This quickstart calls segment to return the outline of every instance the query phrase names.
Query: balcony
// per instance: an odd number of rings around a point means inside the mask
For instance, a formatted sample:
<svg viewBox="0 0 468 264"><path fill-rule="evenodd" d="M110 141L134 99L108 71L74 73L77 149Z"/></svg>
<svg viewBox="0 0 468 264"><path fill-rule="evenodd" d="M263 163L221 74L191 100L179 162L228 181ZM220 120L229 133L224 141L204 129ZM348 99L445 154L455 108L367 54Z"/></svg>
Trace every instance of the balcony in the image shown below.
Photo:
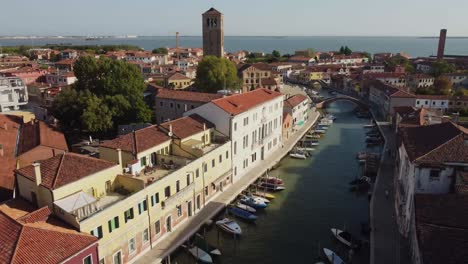
<svg viewBox="0 0 468 264"><path fill-rule="evenodd" d="M167 207L171 207L175 205L179 204L183 202L187 199L189 195L193 195L193 193L195 189L195 182L192 182L191 184L185 187L175 194L167 198L166 200L162 201L161 206L163 210Z"/></svg>

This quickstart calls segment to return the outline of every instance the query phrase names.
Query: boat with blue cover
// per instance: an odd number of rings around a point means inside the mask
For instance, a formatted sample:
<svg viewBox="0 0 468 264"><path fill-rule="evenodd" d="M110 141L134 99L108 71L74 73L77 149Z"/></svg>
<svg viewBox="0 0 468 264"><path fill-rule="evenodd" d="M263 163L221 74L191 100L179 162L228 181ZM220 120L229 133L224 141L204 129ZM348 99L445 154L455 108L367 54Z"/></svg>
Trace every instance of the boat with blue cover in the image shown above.
<svg viewBox="0 0 468 264"><path fill-rule="evenodd" d="M252 213L236 207L232 207L228 209L228 211L229 213L242 219L253 222L257 220L257 216Z"/></svg>

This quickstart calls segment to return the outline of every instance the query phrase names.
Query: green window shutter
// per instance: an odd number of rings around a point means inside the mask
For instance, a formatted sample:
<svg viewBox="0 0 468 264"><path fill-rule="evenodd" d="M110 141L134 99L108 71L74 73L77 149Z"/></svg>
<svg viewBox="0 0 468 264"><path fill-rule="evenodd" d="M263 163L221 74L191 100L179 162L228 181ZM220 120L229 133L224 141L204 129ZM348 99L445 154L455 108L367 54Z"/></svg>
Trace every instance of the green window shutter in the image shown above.
<svg viewBox="0 0 468 264"><path fill-rule="evenodd" d="M112 222L114 221L110 220L109 219L108 224L109 232L111 233L113 229L112 226L113 226Z"/></svg>
<svg viewBox="0 0 468 264"><path fill-rule="evenodd" d="M117 215L114 219L114 221L115 229L119 228L119 219Z"/></svg>

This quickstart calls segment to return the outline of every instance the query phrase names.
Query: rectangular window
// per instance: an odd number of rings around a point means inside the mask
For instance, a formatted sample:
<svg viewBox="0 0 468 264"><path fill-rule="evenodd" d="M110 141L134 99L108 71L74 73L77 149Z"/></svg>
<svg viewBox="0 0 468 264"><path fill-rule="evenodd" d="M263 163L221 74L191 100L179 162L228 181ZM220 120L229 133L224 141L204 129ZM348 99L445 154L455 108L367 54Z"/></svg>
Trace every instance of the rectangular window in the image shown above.
<svg viewBox="0 0 468 264"><path fill-rule="evenodd" d="M215 159L212 159L212 166L214 169L215 165Z"/></svg>
<svg viewBox="0 0 468 264"><path fill-rule="evenodd" d="M234 149L233 150L235 156L237 152L237 142L234 142Z"/></svg>
<svg viewBox="0 0 468 264"><path fill-rule="evenodd" d="M430 173L430 181L438 181L440 178L440 171L438 170L431 170Z"/></svg>
<svg viewBox="0 0 468 264"><path fill-rule="evenodd" d="M190 174L187 174L186 176L186 180L187 186L190 185L191 181L190 180Z"/></svg>
<svg viewBox="0 0 468 264"><path fill-rule="evenodd" d="M151 195L151 206L153 206L159 203L159 193L155 193L152 197Z"/></svg>
<svg viewBox="0 0 468 264"><path fill-rule="evenodd" d="M128 243L129 253L129 254L133 254L136 250L136 245L135 238L131 238Z"/></svg>
<svg viewBox="0 0 468 264"><path fill-rule="evenodd" d="M128 210L124 212L124 220L126 224L129 220L130 220L134 218L134 213L133 208L132 208L128 209Z"/></svg>
<svg viewBox="0 0 468 264"><path fill-rule="evenodd" d="M92 257L93 256L89 255L84 258L83 259L83 264L90 264L94 263L92 261Z"/></svg>
<svg viewBox="0 0 468 264"><path fill-rule="evenodd" d="M237 131L237 123L234 123L234 131Z"/></svg>
<svg viewBox="0 0 468 264"><path fill-rule="evenodd" d="M219 155L219 163L222 163L222 155Z"/></svg>
<svg viewBox="0 0 468 264"><path fill-rule="evenodd" d="M208 186L206 186L205 189L205 196L208 196L209 192L208 194L209 189L208 191Z"/></svg>
<svg viewBox="0 0 468 264"><path fill-rule="evenodd" d="M177 211L177 215L178 217L182 216L182 206L181 205L177 205L176 207Z"/></svg>
<svg viewBox="0 0 468 264"><path fill-rule="evenodd" d="M247 126L248 124L249 118L247 117L245 117L243 121L244 122L244 126Z"/></svg>
<svg viewBox="0 0 468 264"><path fill-rule="evenodd" d="M146 157L142 157L140 160L140 164L142 167L146 166Z"/></svg>
<svg viewBox="0 0 468 264"><path fill-rule="evenodd" d="M161 231L160 221L159 220L155 222L155 233L156 235L160 233Z"/></svg>
<svg viewBox="0 0 468 264"><path fill-rule="evenodd" d="M199 176L199 169L196 169L195 174L196 174L196 178L200 177Z"/></svg>
<svg viewBox="0 0 468 264"><path fill-rule="evenodd" d="M108 221L109 234L110 233L112 233L112 231L119 228L119 220L118 216L117 216L112 219Z"/></svg>
<svg viewBox="0 0 468 264"><path fill-rule="evenodd" d="M170 186L167 186L165 189L165 196L166 198L171 196Z"/></svg>
<svg viewBox="0 0 468 264"><path fill-rule="evenodd" d="M99 226L89 232L92 233L90 234L98 238L102 238L103 237L102 226Z"/></svg>
<svg viewBox="0 0 468 264"><path fill-rule="evenodd" d="M176 192L177 194L180 190L180 182L178 179L176 182Z"/></svg>
<svg viewBox="0 0 468 264"><path fill-rule="evenodd" d="M143 232L142 237L143 243L145 243L149 242L149 231L147 227Z"/></svg>
<svg viewBox="0 0 468 264"><path fill-rule="evenodd" d="M144 200L138 204L138 208L140 216L143 212L147 211L147 202L148 201Z"/></svg>
<svg viewBox="0 0 468 264"><path fill-rule="evenodd" d="M204 172L207 172L207 164L203 164L204 170Z"/></svg>
<svg viewBox="0 0 468 264"><path fill-rule="evenodd" d="M225 154L226 159L230 158L229 157L229 152L227 150Z"/></svg>

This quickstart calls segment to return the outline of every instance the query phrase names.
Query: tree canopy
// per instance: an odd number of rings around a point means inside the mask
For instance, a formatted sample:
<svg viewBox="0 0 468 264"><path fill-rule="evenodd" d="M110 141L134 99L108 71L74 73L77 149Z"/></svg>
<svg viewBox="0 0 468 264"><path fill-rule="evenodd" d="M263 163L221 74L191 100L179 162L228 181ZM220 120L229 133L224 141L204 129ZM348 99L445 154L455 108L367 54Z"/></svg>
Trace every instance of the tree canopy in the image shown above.
<svg viewBox="0 0 468 264"><path fill-rule="evenodd" d="M139 122L150 122L152 113L148 106L144 103L143 93L146 88L143 78L139 70L134 66L122 61L106 58L94 59L96 58L86 56L79 59L75 65L74 71L78 81L68 90L61 92L54 101L53 108L53 115L58 118L61 126L67 129L77 129L84 130L95 133L106 133L115 129L118 125Z"/></svg>
<svg viewBox="0 0 468 264"><path fill-rule="evenodd" d="M341 46L339 52L339 54L345 55L349 55L348 56L352 54L352 50L347 46Z"/></svg>
<svg viewBox="0 0 468 264"><path fill-rule="evenodd" d="M439 61L435 61L432 65L432 72L431 72L434 77L438 77L446 73L451 73L455 71L455 66L443 60L437 60Z"/></svg>
<svg viewBox="0 0 468 264"><path fill-rule="evenodd" d="M402 56L397 55L387 59L385 62L386 66L391 69L395 69L396 66L400 66L399 65L404 67L406 72L412 73L414 72L414 68L410 61L406 58Z"/></svg>
<svg viewBox="0 0 468 264"><path fill-rule="evenodd" d="M165 47L158 47L160 48L153 49L152 52L154 54L166 54L167 56L168 52L168 49Z"/></svg>
<svg viewBox="0 0 468 264"><path fill-rule="evenodd" d="M240 81L237 75L237 69L234 63L225 58L220 58L213 56L205 56L198 66L196 75L195 86L199 89L205 92L215 93L219 90L225 89L235 90L240 88Z"/></svg>

